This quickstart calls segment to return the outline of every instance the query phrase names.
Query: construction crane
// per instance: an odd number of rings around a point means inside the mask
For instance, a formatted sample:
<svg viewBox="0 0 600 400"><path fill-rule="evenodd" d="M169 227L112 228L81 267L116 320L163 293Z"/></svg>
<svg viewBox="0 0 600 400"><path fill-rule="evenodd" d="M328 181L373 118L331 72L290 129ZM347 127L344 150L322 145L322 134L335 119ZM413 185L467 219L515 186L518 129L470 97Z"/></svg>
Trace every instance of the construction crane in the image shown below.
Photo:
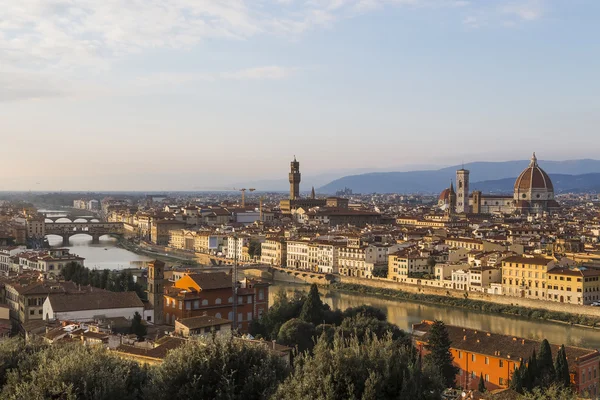
<svg viewBox="0 0 600 400"><path fill-rule="evenodd" d="M245 188L240 189L239 190L242 194L242 200L241 204L242 208L245 208L245 194L246 190L252 192L256 190L255 188L251 188L247 189Z"/></svg>

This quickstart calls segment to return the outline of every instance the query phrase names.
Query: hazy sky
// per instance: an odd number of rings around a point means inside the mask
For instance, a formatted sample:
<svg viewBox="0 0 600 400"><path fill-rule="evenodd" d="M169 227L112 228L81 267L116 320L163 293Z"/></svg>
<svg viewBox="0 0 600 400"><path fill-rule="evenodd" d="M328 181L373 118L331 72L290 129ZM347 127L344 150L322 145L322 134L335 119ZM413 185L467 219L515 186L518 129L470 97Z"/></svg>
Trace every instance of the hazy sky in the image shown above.
<svg viewBox="0 0 600 400"><path fill-rule="evenodd" d="M465 161L527 159L534 150L541 159L599 158L600 89L600 0L99 0L0 0L0 190L139 190L209 189L247 180L285 178L294 153L305 175L362 168L396 169L409 164L449 165Z"/></svg>

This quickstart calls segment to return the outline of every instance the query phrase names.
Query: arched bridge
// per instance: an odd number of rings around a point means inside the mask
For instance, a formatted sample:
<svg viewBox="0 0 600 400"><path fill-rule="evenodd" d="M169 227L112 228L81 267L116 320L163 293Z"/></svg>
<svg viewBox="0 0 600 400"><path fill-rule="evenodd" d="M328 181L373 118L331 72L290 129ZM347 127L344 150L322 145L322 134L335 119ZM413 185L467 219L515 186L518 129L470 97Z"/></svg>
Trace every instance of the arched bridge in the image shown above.
<svg viewBox="0 0 600 400"><path fill-rule="evenodd" d="M45 235L57 235L62 236L64 246L68 245L70 237L77 234L87 234L91 236L93 244L98 244L101 236L109 234L123 234L124 228L123 223L119 222L45 222Z"/></svg>

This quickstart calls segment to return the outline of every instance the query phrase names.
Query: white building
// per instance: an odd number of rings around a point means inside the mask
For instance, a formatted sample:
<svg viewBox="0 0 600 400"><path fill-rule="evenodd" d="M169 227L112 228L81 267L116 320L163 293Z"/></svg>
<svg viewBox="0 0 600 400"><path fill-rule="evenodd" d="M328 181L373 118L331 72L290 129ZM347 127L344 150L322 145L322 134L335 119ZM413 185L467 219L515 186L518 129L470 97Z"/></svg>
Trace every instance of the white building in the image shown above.
<svg viewBox="0 0 600 400"><path fill-rule="evenodd" d="M13 246L11 247L0 248L0 274L8 275L12 268L12 257L13 257L27 250L25 246Z"/></svg>
<svg viewBox="0 0 600 400"><path fill-rule="evenodd" d="M288 268L293 268L305 270L309 269L309 241L293 240L287 241L287 254L286 258L287 260L286 264Z"/></svg>
<svg viewBox="0 0 600 400"><path fill-rule="evenodd" d="M21 269L37 270L45 274L57 276L60 275L61 270L67 265L73 262L83 266L85 259L74 254L70 254L68 249L51 249L47 250L31 251L18 253L19 265Z"/></svg>
<svg viewBox="0 0 600 400"><path fill-rule="evenodd" d="M144 305L135 292L114 292L100 290L91 292L51 294L47 297L43 305L43 316L44 320L90 321L102 317L108 318L121 317L132 319L136 312L140 314L145 321L147 319L144 313Z"/></svg>

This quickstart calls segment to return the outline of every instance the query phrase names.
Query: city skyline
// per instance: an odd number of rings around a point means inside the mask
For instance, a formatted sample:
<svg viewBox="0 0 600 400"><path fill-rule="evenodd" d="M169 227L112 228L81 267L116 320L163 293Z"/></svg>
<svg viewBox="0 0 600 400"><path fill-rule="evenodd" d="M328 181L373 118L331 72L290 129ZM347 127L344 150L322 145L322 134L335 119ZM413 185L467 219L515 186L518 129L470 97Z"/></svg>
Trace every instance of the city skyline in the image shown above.
<svg viewBox="0 0 600 400"><path fill-rule="evenodd" d="M592 138L600 117L594 111L600 107L597 46L599 3L584 0L571 2L534 0L485 2L438 0L227 1L218 3L175 1L145 2L143 7L120 1L105 3L31 2L26 6L1 0L4 19L0 26L0 129L5 147L3 159L8 166L0 174L0 190L189 190L214 188L246 181L279 178L294 153L299 157L304 177L323 174L420 169L406 166L450 166L461 162L527 160L534 148L546 160L594 158L600 148Z"/></svg>

